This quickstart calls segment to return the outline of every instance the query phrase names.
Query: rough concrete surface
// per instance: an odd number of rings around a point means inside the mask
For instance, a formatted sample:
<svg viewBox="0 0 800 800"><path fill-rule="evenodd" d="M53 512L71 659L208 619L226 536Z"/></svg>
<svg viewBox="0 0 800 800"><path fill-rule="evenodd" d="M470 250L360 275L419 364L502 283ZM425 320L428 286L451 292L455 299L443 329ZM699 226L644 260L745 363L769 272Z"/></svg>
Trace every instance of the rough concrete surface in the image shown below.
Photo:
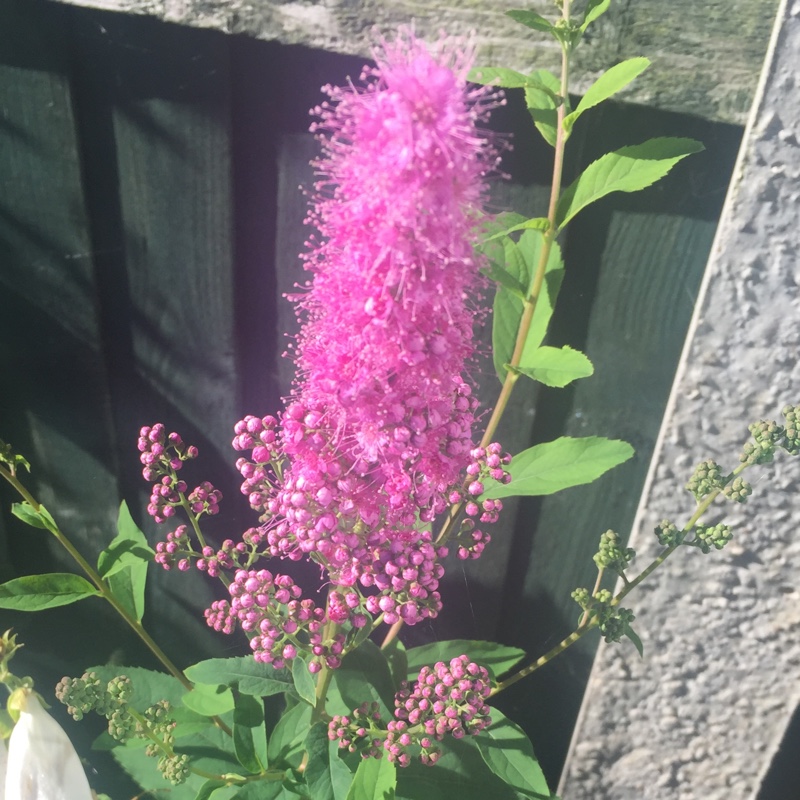
<svg viewBox="0 0 800 800"><path fill-rule="evenodd" d="M567 800L742 800L755 797L800 696L800 460L780 451L774 464L751 468L745 475L755 490L746 506L719 505L714 521L725 513L736 538L723 552L679 551L624 603L634 609L646 653L642 661L631 645L601 646L559 794ZM784 0L737 168L713 252L631 541L643 567L659 550L652 529L664 517L683 525L695 504L683 487L696 464L709 457L732 469L751 420L778 418L785 403L800 404L800 88L800 0Z"/></svg>
<svg viewBox="0 0 800 800"><path fill-rule="evenodd" d="M758 69L764 54L778 0L668 0L615 0L606 14L593 24L572 62L572 92L581 95L603 70L625 58L647 54L654 65L620 96L631 102L742 124L751 105ZM433 40L443 30L452 35L475 35L481 65L509 67L527 73L538 69L560 70L560 48L549 35L519 25L503 14L509 8L526 7L554 21L559 14L552 0L292 0L60 0L67 3L112 11L152 16L167 22L368 57L375 28L388 36L400 26L413 22L418 35ZM572 4L579 19L586 0Z"/></svg>

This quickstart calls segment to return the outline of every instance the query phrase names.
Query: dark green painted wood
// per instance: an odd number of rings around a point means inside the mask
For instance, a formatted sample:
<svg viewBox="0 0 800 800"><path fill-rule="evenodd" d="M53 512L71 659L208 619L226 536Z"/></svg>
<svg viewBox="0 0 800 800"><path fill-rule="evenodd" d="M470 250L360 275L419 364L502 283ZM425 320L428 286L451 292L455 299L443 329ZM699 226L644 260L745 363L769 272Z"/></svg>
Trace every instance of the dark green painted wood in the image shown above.
<svg viewBox="0 0 800 800"><path fill-rule="evenodd" d="M592 560L601 533L610 528L628 537L710 248L741 136L737 127L712 125L689 117L677 117L639 108L610 105L591 120L591 138L579 144L577 156L585 165L605 150L658 135L690 135L705 142L707 151L679 165L667 179L641 194L610 196L577 217L567 232L565 252L567 272L552 328L551 341L584 349L595 364L595 375L566 390L544 390L537 406L533 442L546 441L556 435L600 435L629 441L636 449L636 457L589 486L574 488L546 498L525 500L520 510L500 632L502 642L525 647L533 656L541 655L574 629L579 613L569 594L578 586L593 587L597 571ZM536 751L550 777L559 775L598 639L592 634L500 701L512 716L530 729ZM676 498L683 503L683 487L676 487Z"/></svg>
<svg viewBox="0 0 800 800"><path fill-rule="evenodd" d="M319 85L358 75L361 60L187 29L150 20L21 0L1 5L0 46L0 234L0 434L26 450L43 484L55 486L46 501L92 551L108 540L119 497L126 496L153 541L165 534L144 517L147 494L133 448L139 426L160 419L200 446L203 456L189 480L212 478L225 492L224 514L212 526L217 536L236 536L253 522L231 467L230 426L242 413L273 414L291 382L291 364L280 358L294 314L280 295L304 279L297 255L306 237L304 199L296 187L311 180L307 109L319 101ZM492 547L479 562L451 564L444 586L446 609L436 623L405 632L409 641L450 637L498 638L538 655L567 632L575 616L568 596L574 585L590 582L595 539L609 526L626 532L641 486L736 149L738 130L695 122L712 155L698 156L669 183L635 199L612 197L574 222L566 239L568 273L552 339L587 349L599 373L571 390L542 392L533 414L534 385L520 386L499 437L517 451L528 441L594 433L631 439L638 459L596 485L540 502L523 502L515 525L515 503L509 503ZM591 661L592 646L566 656L501 702L529 730L551 776L557 774ZM243 652L244 641L210 636L200 617L211 596L208 581L153 571L149 601L162 619L149 618L161 643L183 664L206 652ZM522 104L515 97L494 122L498 129L518 131L504 165L515 184L496 187L494 204L544 214L550 167L549 149L532 140ZM134 646L89 605L22 622L35 650L51 648L75 661L116 650L135 660ZM572 168L611 148L663 133L687 134L688 119L632 108L612 107L580 125L573 138ZM30 573L51 556L7 512L10 492L0 488L10 561L5 572ZM480 391L488 407L500 387L487 360ZM51 685L62 675L40 664ZM85 639L71 638L70 623L76 621ZM313 569L303 573L309 587L317 577Z"/></svg>

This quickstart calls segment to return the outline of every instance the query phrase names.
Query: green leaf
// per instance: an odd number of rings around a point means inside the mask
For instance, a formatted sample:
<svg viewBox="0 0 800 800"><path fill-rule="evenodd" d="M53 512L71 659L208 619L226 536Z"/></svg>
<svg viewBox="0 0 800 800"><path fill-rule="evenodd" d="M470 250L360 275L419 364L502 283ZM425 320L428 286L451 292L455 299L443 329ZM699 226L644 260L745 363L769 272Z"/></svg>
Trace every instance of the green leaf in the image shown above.
<svg viewBox="0 0 800 800"><path fill-rule="evenodd" d="M505 12L506 16L532 29L547 33L553 33L554 29L553 24L539 14L529 10L510 10Z"/></svg>
<svg viewBox="0 0 800 800"><path fill-rule="evenodd" d="M611 97L629 84L650 65L649 59L642 57L636 57L621 62L615 65L602 74L588 89L573 112L566 116L563 122L564 128L569 134L577 120L584 112Z"/></svg>
<svg viewBox="0 0 800 800"><path fill-rule="evenodd" d="M299 765L302 760L304 743L309 731L312 709L307 703L299 703L282 714L269 739L268 752L269 761L273 766L281 762L286 763L295 768Z"/></svg>
<svg viewBox="0 0 800 800"><path fill-rule="evenodd" d="M123 501L120 506L117 528L119 532L106 549L99 554L97 565L99 575L105 578L118 572L128 567L137 568L142 568L146 571L147 563L153 560L155 553L149 546L145 536L135 523L130 514L127 504Z"/></svg>
<svg viewBox="0 0 800 800"><path fill-rule="evenodd" d="M269 764L265 726L263 702L255 697L236 693L235 700L233 734L234 751L239 762L244 768L253 773L257 773L267 769Z"/></svg>
<svg viewBox="0 0 800 800"><path fill-rule="evenodd" d="M393 800L397 781L397 777L395 765L384 758L380 759L369 758L361 761L359 765L349 791L345 800Z"/></svg>
<svg viewBox="0 0 800 800"><path fill-rule="evenodd" d="M450 737L442 744L443 755L434 767L422 765L418 759L413 759L410 766L398 771L396 794L397 800L478 800L519 800L519 795L492 772L482 758L472 736L457 741Z"/></svg>
<svg viewBox="0 0 800 800"><path fill-rule="evenodd" d="M531 352L525 350L517 371L548 386L562 388L574 380L592 375L594 370L591 361L582 353L567 346L560 348L542 346Z"/></svg>
<svg viewBox="0 0 800 800"><path fill-rule="evenodd" d="M642 658L643 658L643 644L640 638L631 627L629 623L626 623L623 628L623 635L627 637L633 644Z"/></svg>
<svg viewBox="0 0 800 800"><path fill-rule="evenodd" d="M393 681L394 689L399 690L401 682L407 680L408 668L408 659L406 650L399 638L395 637L389 644L381 649L388 662Z"/></svg>
<svg viewBox="0 0 800 800"><path fill-rule="evenodd" d="M294 660L292 666L292 673L294 685L298 695L312 706L316 705L316 686L315 681L308 669L308 665L299 654Z"/></svg>
<svg viewBox="0 0 800 800"><path fill-rule="evenodd" d="M669 173L673 166L687 156L705 149L702 144L692 139L664 137L649 140L639 145L625 147L603 156L589 165L583 173L564 191L558 204L557 222L560 229L586 206L613 192L634 192L646 188Z"/></svg>
<svg viewBox="0 0 800 800"><path fill-rule="evenodd" d="M26 576L12 580L0 585L0 608L22 611L37 611L67 605L89 597L100 596L100 592L91 584L80 576L69 573L49 573L49 574Z"/></svg>
<svg viewBox="0 0 800 800"><path fill-rule="evenodd" d="M505 288L522 301L524 301L525 295L525 288L519 280L513 275L495 262L491 262L489 269L483 271L487 277Z"/></svg>
<svg viewBox="0 0 800 800"><path fill-rule="evenodd" d="M54 534L58 533L58 528L53 518L44 506L40 504L38 510L34 509L26 500L25 502L12 504L12 514L28 525L41 529L47 530Z"/></svg>
<svg viewBox="0 0 800 800"><path fill-rule="evenodd" d="M359 628L355 627L351 627L346 636L345 649L348 651L358 648L370 635L374 626L372 619L368 618L366 624Z"/></svg>
<svg viewBox="0 0 800 800"><path fill-rule="evenodd" d="M487 489L480 499L493 499L512 496L538 496L550 494L574 486L592 482L610 469L630 459L635 452L627 442L599 437L572 438L562 437L553 441L534 446L514 456L508 470L512 475L512 483L504 484L486 480Z"/></svg>
<svg viewBox="0 0 800 800"><path fill-rule="evenodd" d="M511 361L524 308L522 300L512 291L501 285L495 296L493 311L493 359L496 372L501 383L505 380L506 364ZM523 355L539 346L545 336L564 274L564 268L560 247L554 241L549 255L545 273L545 280L540 293L529 330ZM526 295L538 264L544 240L540 232L529 230L523 233L518 243L506 238L503 242L506 271L525 288Z"/></svg>
<svg viewBox="0 0 800 800"><path fill-rule="evenodd" d="M535 125L547 143L554 147L556 143L558 122L557 109L562 100L559 96L561 89L559 78L550 72L545 70L533 72L530 77L531 81L525 88L525 99L527 108L533 119Z"/></svg>
<svg viewBox="0 0 800 800"><path fill-rule="evenodd" d="M220 716L234 709L234 698L231 689L223 685L214 685L199 683L195 683L193 689L185 694L182 699L183 705L198 714L207 717Z"/></svg>
<svg viewBox="0 0 800 800"><path fill-rule="evenodd" d="M348 714L364 702L378 702L382 718L387 719L392 717L391 709L394 709L394 685L386 657L374 643L368 640L357 650L351 652L345 656L340 667L334 671L332 683L328 698L328 712L332 714Z"/></svg>
<svg viewBox="0 0 800 800"><path fill-rule="evenodd" d="M302 798L308 800L308 796L303 789L303 793L295 792L284 783L276 781L267 782L263 781L256 781L239 788L231 800L297 800L297 798Z"/></svg>
<svg viewBox="0 0 800 800"><path fill-rule="evenodd" d="M178 744L223 754L223 758L213 759L207 756L201 759L201 763L210 764L215 761L226 765L225 771L230 771L234 762L232 753L226 756L226 748L232 749L232 741L207 718L201 717L180 704L186 689L180 681L170 675L137 667L104 666L90 667L103 682L119 675L126 675L131 679L134 689L130 702L133 708L141 713L147 708L160 700L167 700L173 707L171 713L177 724L172 732ZM146 755L143 740L135 740L132 746L115 746L112 750L113 757L143 789L155 792L155 796L160 796L165 786L164 780L156 765L157 760ZM195 800L197 794L207 781L200 776L192 775L184 786L170 787L169 800Z"/></svg>
<svg viewBox="0 0 800 800"><path fill-rule="evenodd" d="M468 80L474 83L497 86L503 88L522 88L527 85L528 77L511 69L494 67L478 67L472 69L468 75Z"/></svg>
<svg viewBox="0 0 800 800"><path fill-rule="evenodd" d="M610 6L610 0L589 0L584 13L584 19L580 27L581 32L585 32L589 25L607 11Z"/></svg>
<svg viewBox="0 0 800 800"><path fill-rule="evenodd" d="M138 622L142 620L145 609L145 599L146 577L148 562L154 557L154 553L149 547L143 533L136 525L124 500L120 507L117 526L118 534L106 550L101 553L98 560L98 569L105 578L113 595Z"/></svg>
<svg viewBox="0 0 800 800"><path fill-rule="evenodd" d="M198 663L186 669L185 674L191 681L212 684L220 683L231 686L236 686L241 693L263 697L288 692L294 693L294 684L291 672L287 669L277 670L269 665L256 662L252 656L210 659Z"/></svg>
<svg viewBox="0 0 800 800"><path fill-rule="evenodd" d="M224 782L213 780L208 780L200 789L193 800L229 800L234 797L238 789L236 786L226 786Z"/></svg>
<svg viewBox="0 0 800 800"><path fill-rule="evenodd" d="M532 745L522 729L493 707L491 713L492 724L477 735L475 741L484 760L491 770L509 786L526 798L548 799L552 796L543 773L535 756Z"/></svg>
<svg viewBox="0 0 800 800"><path fill-rule="evenodd" d="M305 741L305 748L308 753L308 761L305 772L306 782L314 800L345 800L353 778L347 765L339 758L337 745L328 739L326 723L319 722L311 728Z"/></svg>
<svg viewBox="0 0 800 800"><path fill-rule="evenodd" d="M482 244L493 241L516 232L532 229L546 232L549 227L549 221L547 218L537 217L536 218L524 219L515 222L509 226L497 231L488 236L483 240Z"/></svg>
<svg viewBox="0 0 800 800"><path fill-rule="evenodd" d="M495 677L504 674L525 658L525 651L518 648L501 645L493 642L468 640L448 640L427 644L407 650L407 680L415 682L422 667L432 665L440 661L446 662L465 654L474 662L486 667Z"/></svg>

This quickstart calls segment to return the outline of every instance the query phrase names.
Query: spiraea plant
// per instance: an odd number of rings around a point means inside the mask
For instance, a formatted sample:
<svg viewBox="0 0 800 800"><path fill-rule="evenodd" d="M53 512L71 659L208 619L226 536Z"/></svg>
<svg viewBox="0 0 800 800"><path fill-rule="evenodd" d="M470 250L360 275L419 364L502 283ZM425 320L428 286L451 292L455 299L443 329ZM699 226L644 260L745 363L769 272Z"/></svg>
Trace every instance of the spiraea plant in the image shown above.
<svg viewBox="0 0 800 800"><path fill-rule="evenodd" d="M697 507L683 525L665 519L654 532L663 550L638 573L634 553L614 530L599 533L596 584L575 589L577 627L547 653L531 658L516 648L486 642L442 641L405 650L402 627L435 618L446 601L439 592L447 558L480 558L507 497L546 494L595 480L634 453L627 443L601 437L563 438L511 454L494 436L516 382L528 379L559 388L593 373L585 354L544 344L564 270L557 237L584 207L612 192L645 189L702 146L690 139L660 138L608 153L562 188L563 153L578 118L629 84L649 65L644 57L620 62L601 75L573 109L568 84L571 57L592 22L606 11L610 0L590 0L577 20L564 0L554 22L531 11L508 12L517 22L553 36L563 55L562 74L473 67L473 47L461 41L421 42L409 31L375 46L375 66L365 67L358 84L323 88L328 99L313 110L321 150L307 223L315 229L304 255L309 282L293 298L302 327L295 344L296 380L283 409L261 409L234 424L233 448L254 521L241 535L215 543L202 531L205 518L219 513L223 497L209 480L189 481L199 450L159 423L141 427L137 450L151 494L147 512L166 530L152 547L122 503L117 533L92 566L21 480L29 463L9 445L0 446L0 474L23 498L12 510L19 519L56 537L84 573L23 576L0 586L0 607L33 611L97 596L110 603L162 663L163 672L98 664L57 684L55 694L77 721L91 712L107 719L108 730L98 741L147 792L180 800L299 798L318 800L449 797L552 798L525 732L491 705L494 697L597 628L608 642L629 638L641 652L632 610L622 605L634 588L680 547L721 550L733 534L725 524L700 522L717 498L743 504L752 491L740 474L778 452L800 453L796 407L784 408L785 422L757 422L735 468L703 461L687 482ZM178 667L143 627L147 572L159 568L181 572L196 568L224 585L224 595L204 613L209 626L225 635L238 635L242 654ZM536 128L555 151L548 216L529 219L512 212L486 212L487 178L498 171L500 141L481 127L505 92L522 91ZM480 298L493 286L493 358L501 389L492 409L480 409L475 393L475 328L489 322ZM289 563L302 559L317 564L324 592L297 584ZM6 798L21 797L16 763L6 779ZM283 697L278 722L265 716L265 697ZM16 697L20 689L5 660L1 678ZM52 768L45 759L29 769L38 776Z"/></svg>

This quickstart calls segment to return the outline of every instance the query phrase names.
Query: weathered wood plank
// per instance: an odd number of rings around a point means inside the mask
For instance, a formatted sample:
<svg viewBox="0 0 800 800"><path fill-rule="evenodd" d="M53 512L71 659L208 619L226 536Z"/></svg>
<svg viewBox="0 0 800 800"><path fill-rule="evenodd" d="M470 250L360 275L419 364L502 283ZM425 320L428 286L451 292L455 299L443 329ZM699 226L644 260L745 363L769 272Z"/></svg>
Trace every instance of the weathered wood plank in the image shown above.
<svg viewBox="0 0 800 800"><path fill-rule="evenodd" d="M639 0L635 2L616 2L575 56L574 89L580 95L601 70L630 55L648 55L655 64L625 95L629 101L730 122L743 122L753 95L756 78L765 51L778 0L714 0L710 2ZM513 5L506 0L429 0L361 0L354 2L285 3L278 0L60 0L74 4L157 17L162 20L345 53L369 55L371 31L376 28L390 36L399 26L413 21L418 35L434 39L442 29L451 34L466 35L475 31L483 63L523 70L542 69L559 70L559 49L547 37L510 21L503 12ZM555 14L550 0L535 0L524 5L550 18Z"/></svg>

